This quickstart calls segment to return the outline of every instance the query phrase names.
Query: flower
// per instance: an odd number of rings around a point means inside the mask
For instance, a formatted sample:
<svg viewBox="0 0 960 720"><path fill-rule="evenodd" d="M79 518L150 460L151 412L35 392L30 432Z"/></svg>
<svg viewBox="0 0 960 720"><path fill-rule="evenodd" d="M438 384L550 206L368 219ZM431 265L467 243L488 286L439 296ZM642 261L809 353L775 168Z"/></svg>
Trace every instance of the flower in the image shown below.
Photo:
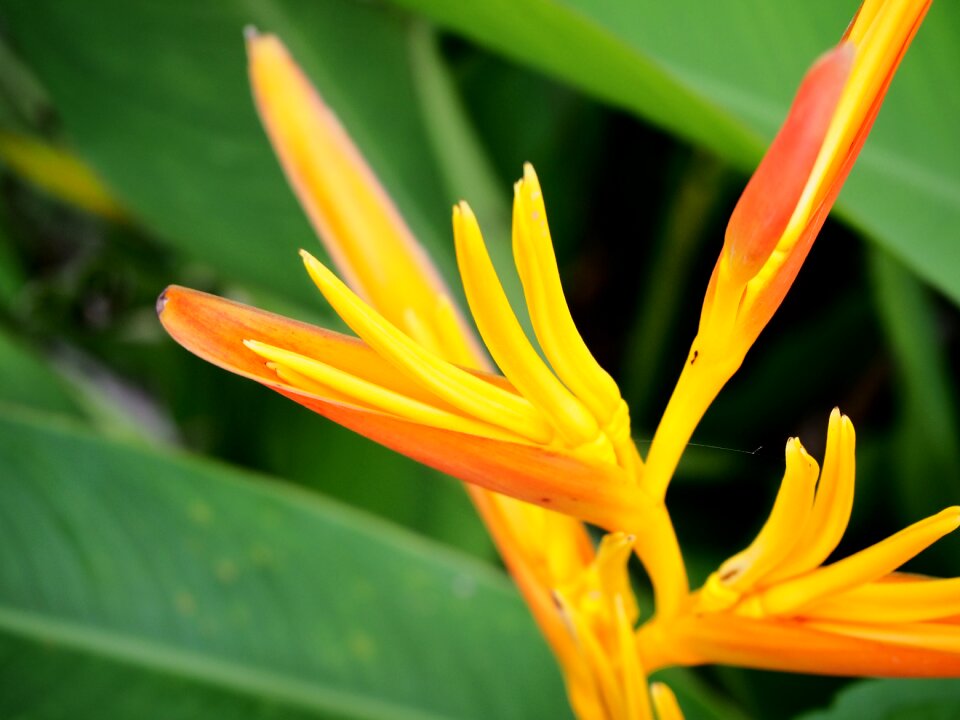
<svg viewBox="0 0 960 720"><path fill-rule="evenodd" d="M894 74L929 7L931 0L865 0L838 46L815 63L802 82L784 124L745 189L729 221L724 242L705 295L698 332L672 396L658 426L647 459L647 484L653 494L663 497L686 444L709 405L740 366L746 354L781 303L805 259L867 137Z"/></svg>
<svg viewBox="0 0 960 720"><path fill-rule="evenodd" d="M594 359L573 323L561 286L539 180L529 164L514 189L513 252L538 347L524 333L502 289L473 212L463 201L452 210L457 262L478 339L357 148L276 38L248 31L250 74L258 109L288 178L341 275L302 250L303 265L323 296L358 337L349 337L189 289L170 286L157 301L160 320L173 338L204 359L258 382L385 446L463 480L561 665L572 705L580 718L673 719L682 717L674 695L661 684L647 685L647 674L665 666L720 662L807 672L919 675L960 674L960 636L956 632L958 580L927 579L895 573L902 563L960 524L960 508L951 508L863 551L823 566L845 531L853 503L854 435L851 422L836 411L831 419L823 473L795 438L787 443L787 470L770 518L752 545L723 564L700 589L691 594L680 548L664 500L676 463L705 410L738 367L794 280L869 130L894 71L930 3L917 0L866 0L841 43L808 72L786 122L735 209L704 301L698 335L644 462L631 438L629 412L614 381ZM656 611L643 623L626 564L635 552L653 583ZM583 522L608 531L595 549Z"/></svg>
<svg viewBox="0 0 960 720"><path fill-rule="evenodd" d="M570 614L555 603L555 589L573 587L593 574L595 551L580 518L608 527L652 527L663 533L665 511L654 509L655 521L638 483L642 463L630 436L627 409L613 380L593 359L575 328L562 293L538 178L528 165L515 190L515 253L536 334L551 366L542 361L516 322L489 259L477 222L466 203L454 208L454 234L467 297L486 347L507 377L496 375L481 346L450 299L449 292L346 132L275 37L247 30L251 80L260 115L292 186L347 284L306 251L304 265L320 290L362 341L187 289L169 287L158 301L159 318L171 336L200 357L259 382L368 437L472 484L470 494L564 670L572 705L581 717L607 717L605 691L598 679L605 673L569 626ZM670 576L674 604L688 588L672 529L666 543L648 545L652 563ZM615 637L604 635L599 651L605 655L623 641L623 631Z"/></svg>
<svg viewBox="0 0 960 720"><path fill-rule="evenodd" d="M640 630L638 644L647 669L669 664L728 663L759 668L825 674L889 676L939 676L960 674L960 578L938 579L894 572L905 562L960 525L960 507L948 508L848 557L823 565L843 537L853 506L855 471L855 433L850 419L834 410L830 419L823 472L795 438L786 445L786 471L770 516L751 545L722 564L689 599L682 615L664 623L653 621Z"/></svg>

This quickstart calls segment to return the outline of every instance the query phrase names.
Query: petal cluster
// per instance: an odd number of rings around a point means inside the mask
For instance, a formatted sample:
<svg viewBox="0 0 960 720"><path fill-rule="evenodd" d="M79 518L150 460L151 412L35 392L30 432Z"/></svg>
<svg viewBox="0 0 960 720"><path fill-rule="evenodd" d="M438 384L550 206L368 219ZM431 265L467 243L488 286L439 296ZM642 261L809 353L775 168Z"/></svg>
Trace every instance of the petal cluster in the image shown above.
<svg viewBox="0 0 960 720"><path fill-rule="evenodd" d="M650 653L654 647L689 664L700 662L734 662L764 668L835 674L908 675L942 675L960 672L960 636L955 618L960 615L960 579L935 579L895 572L906 562L960 525L960 507L950 507L858 552L825 565L844 535L853 507L855 476L855 433L849 419L835 410L830 420L823 470L795 438L787 442L785 474L771 514L752 544L724 562L691 597L683 615L668 625L652 624L640 631L649 641L640 644ZM775 648L771 639L781 637L787 645ZM655 667L664 660L648 657L646 661Z"/></svg>

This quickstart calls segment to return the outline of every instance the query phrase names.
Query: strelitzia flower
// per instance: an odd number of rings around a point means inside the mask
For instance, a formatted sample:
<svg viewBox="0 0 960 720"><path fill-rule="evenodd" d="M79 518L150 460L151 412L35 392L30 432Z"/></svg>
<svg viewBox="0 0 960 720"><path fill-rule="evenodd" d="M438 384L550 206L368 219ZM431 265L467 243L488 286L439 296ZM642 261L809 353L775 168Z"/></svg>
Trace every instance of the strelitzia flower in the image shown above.
<svg viewBox="0 0 960 720"><path fill-rule="evenodd" d="M690 598L682 615L664 623L653 621L640 630L638 644L646 667L710 662L820 674L889 676L939 676L960 674L960 578L936 579L895 572L900 566L960 525L960 507L951 507L857 553L824 565L843 537L853 506L855 475L855 434L851 421L836 409L830 418L823 470L795 438L786 445L786 471L770 516L751 545L722 564Z"/></svg>
<svg viewBox="0 0 960 720"><path fill-rule="evenodd" d="M665 494L679 457L708 406L740 366L746 354L784 299L820 230L872 126L894 74L929 7L931 0L865 0L837 47L824 55L805 76L783 125L745 189L729 221L724 243L705 294L698 333L692 344L686 364L652 442L647 461L648 488L659 497Z"/></svg>

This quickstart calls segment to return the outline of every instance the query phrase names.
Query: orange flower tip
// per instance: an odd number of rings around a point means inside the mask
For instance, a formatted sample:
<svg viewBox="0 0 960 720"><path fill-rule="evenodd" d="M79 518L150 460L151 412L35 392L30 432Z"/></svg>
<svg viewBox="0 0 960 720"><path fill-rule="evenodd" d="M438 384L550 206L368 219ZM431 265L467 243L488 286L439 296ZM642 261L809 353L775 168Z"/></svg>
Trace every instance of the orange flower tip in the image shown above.
<svg viewBox="0 0 960 720"><path fill-rule="evenodd" d="M260 33L258 29L255 25L251 24L247 24L243 29L243 34L246 41L249 42L253 41L259 37Z"/></svg>
<svg viewBox="0 0 960 720"><path fill-rule="evenodd" d="M804 190L826 136L852 67L856 51L852 43L844 42L820 58L808 72L801 84L785 121L762 161L748 183L732 214L726 231L725 246L730 271L735 282L747 282L756 275L772 254L788 225Z"/></svg>

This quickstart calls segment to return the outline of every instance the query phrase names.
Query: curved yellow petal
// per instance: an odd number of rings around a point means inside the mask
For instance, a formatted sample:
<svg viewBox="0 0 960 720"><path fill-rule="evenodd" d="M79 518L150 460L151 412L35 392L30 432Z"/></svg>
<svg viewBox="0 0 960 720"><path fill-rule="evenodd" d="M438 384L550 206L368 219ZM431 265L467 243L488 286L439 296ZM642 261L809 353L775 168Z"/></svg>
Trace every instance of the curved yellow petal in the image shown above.
<svg viewBox="0 0 960 720"><path fill-rule="evenodd" d="M821 473L810 519L802 529L794 550L771 574L766 580L771 583L806 572L821 565L838 545L846 530L853 507L855 483L855 431L850 419L835 408L832 412L829 421L823 469Z"/></svg>
<svg viewBox="0 0 960 720"><path fill-rule="evenodd" d="M811 513L819 469L817 463L806 451L797 438L790 438L786 448L786 472L769 518L752 544L745 550L723 563L717 573L724 586L738 592L743 592L764 581L767 574L771 572L796 545Z"/></svg>
<svg viewBox="0 0 960 720"><path fill-rule="evenodd" d="M481 420L501 427L536 443L548 444L553 436L552 430L537 409L522 397L485 382L474 375L445 361L417 344L356 295L328 269L308 253L302 251L304 262L312 279L343 320L366 342L407 376L444 401Z"/></svg>
<svg viewBox="0 0 960 720"><path fill-rule="evenodd" d="M418 315L429 317L434 311L437 296L448 295L444 283L365 160L329 106L322 99L278 38L251 30L246 33L250 80L257 109L292 189L337 266L352 287L392 322L408 332L406 311L412 308ZM448 341L456 342L471 337L459 317Z"/></svg>
<svg viewBox="0 0 960 720"><path fill-rule="evenodd" d="M802 576L782 582L753 597L751 607L764 614L775 615L795 614L805 606L817 600L875 580L888 574L948 533L960 526L960 507L952 507L921 521L862 551Z"/></svg>
<svg viewBox="0 0 960 720"><path fill-rule="evenodd" d="M653 682L650 688L652 698L657 717L657 720L684 720L684 717L673 691L665 684L660 682Z"/></svg>
<svg viewBox="0 0 960 720"><path fill-rule="evenodd" d="M554 370L575 395L583 401L602 424L609 423L622 401L618 387L612 377L599 366L577 330L564 296L552 244L541 187L532 165L525 163L523 179L515 186L513 218L513 243L516 265L523 287L534 329L541 347Z"/></svg>
<svg viewBox="0 0 960 720"><path fill-rule="evenodd" d="M595 419L571 392L562 384L541 359L525 335L506 297L488 254L475 215L466 203L461 203L453 210L453 224L457 258L465 292L475 321L486 346L504 374L526 399L538 407L568 445L575 447L599 441L601 433Z"/></svg>

